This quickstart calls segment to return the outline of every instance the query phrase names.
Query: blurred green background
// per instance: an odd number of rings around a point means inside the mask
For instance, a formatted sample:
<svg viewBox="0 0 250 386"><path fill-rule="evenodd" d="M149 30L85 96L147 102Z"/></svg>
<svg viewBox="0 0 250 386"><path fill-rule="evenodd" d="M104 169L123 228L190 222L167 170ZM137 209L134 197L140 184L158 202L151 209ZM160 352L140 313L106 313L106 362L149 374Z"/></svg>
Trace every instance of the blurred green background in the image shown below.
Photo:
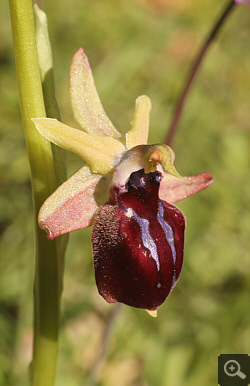
<svg viewBox="0 0 250 386"><path fill-rule="evenodd" d="M217 384L217 358L220 353L249 353L249 283L247 274L249 267L249 228L247 172L249 116L249 7L241 5L235 7L205 59L187 103L173 145L176 155L176 168L182 176L208 171L214 176L214 184L206 190L177 204L185 213L187 220L184 267L178 285L158 312L158 318L152 318L144 311L123 306L113 325L106 358L100 369L98 386L196 386ZM177 98L193 58L208 32L228 1L204 0L94 0L46 0L38 3L47 13L54 60L57 97L64 123L77 127L73 120L69 99L68 78L71 57L80 46L84 47L92 68L97 88L106 111L118 130L125 132L130 128L136 98L143 93L152 99L150 143L164 141ZM32 292L34 269L33 219L28 164L21 122L13 54L8 2L1 0L1 52L1 235L0 328L1 332L0 385L27 385L27 369L31 356L32 326ZM71 233L66 259L57 378L56 386L83 386L99 352L102 337L112 308L98 294L95 286L90 242L91 228ZM82 166L82 160L68 152L68 175Z"/></svg>

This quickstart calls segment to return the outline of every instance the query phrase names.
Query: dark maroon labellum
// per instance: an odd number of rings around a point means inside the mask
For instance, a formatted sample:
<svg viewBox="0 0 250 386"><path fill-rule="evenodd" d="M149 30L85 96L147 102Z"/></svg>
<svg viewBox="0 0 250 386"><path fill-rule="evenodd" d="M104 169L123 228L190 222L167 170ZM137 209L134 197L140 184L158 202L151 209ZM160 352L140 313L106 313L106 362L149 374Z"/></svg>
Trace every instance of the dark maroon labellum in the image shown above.
<svg viewBox="0 0 250 386"><path fill-rule="evenodd" d="M131 174L126 186L122 188L113 187L109 201L99 210L94 222L92 241L96 282L99 292L108 303L121 302L131 306L151 310L155 310L163 303L178 279L182 268L183 256L185 220L183 214L177 207L159 199L158 193L162 175L159 171L146 174L143 169Z"/></svg>

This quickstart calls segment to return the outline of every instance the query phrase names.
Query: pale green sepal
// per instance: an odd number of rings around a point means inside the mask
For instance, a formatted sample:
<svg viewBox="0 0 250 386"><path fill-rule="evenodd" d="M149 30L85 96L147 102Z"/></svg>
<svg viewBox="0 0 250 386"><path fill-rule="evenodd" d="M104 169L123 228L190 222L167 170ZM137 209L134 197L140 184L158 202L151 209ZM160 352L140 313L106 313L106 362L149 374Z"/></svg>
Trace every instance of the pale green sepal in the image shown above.
<svg viewBox="0 0 250 386"><path fill-rule="evenodd" d="M106 174L113 170L115 164L119 161L119 157L125 150L124 146L118 141L113 138L88 134L80 130L72 128L55 119L43 118L35 118L33 121L39 133L58 146L75 153L85 160L90 166L94 173Z"/></svg>
<svg viewBox="0 0 250 386"><path fill-rule="evenodd" d="M134 118L132 122L132 128L126 135L126 146L128 150L138 145L142 145L147 144L149 127L149 115L151 108L151 101L147 96L143 95L138 97L136 101L135 109Z"/></svg>
<svg viewBox="0 0 250 386"><path fill-rule="evenodd" d="M83 48L80 48L74 55L72 59L70 71L70 96L74 117L84 131L93 134L113 137L114 138L118 138L122 136L115 128L107 116L100 101L95 85L91 69L86 55Z"/></svg>

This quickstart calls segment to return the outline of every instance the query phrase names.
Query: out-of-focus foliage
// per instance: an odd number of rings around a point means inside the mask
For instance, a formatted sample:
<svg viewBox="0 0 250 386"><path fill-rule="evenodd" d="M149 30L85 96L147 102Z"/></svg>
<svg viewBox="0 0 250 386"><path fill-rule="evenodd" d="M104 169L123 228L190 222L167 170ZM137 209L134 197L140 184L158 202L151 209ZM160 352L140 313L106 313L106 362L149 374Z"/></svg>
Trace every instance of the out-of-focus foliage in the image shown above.
<svg viewBox="0 0 250 386"><path fill-rule="evenodd" d="M184 268L179 283L164 305L159 310L157 319L152 318L144 311L123 306L116 322L105 362L100 373L99 386L183 386L216 385L217 373L217 356L221 353L248 353L249 296L247 289L249 218L247 211L247 131L249 127L249 8L240 4L230 16L208 54L199 73L185 109L173 147L176 154L176 168L183 176L208 171L214 176L214 184L206 190L179 204L187 218ZM47 0L39 3L47 13L54 58L57 94L63 122L76 127L73 119L69 100L68 77L71 57L80 46L84 47L92 67L97 87L107 113L119 131L128 131L134 108L134 102L138 95L145 94L152 99L150 143L164 141L175 102L192 60L207 33L227 2L212 0L108 0L104 1L72 0ZM33 219L28 166L20 115L7 2L1 2L1 145L1 269L0 296L1 363L0 385L27 385L27 368L31 355L32 325L32 290L34 271ZM57 381L56 386L78 386L83 385L97 355L106 321L113 306L107 304L98 294L95 286L90 241L91 229L75 231L71 236L66 260ZM69 175L78 169L83 162L75 156L68 154Z"/></svg>

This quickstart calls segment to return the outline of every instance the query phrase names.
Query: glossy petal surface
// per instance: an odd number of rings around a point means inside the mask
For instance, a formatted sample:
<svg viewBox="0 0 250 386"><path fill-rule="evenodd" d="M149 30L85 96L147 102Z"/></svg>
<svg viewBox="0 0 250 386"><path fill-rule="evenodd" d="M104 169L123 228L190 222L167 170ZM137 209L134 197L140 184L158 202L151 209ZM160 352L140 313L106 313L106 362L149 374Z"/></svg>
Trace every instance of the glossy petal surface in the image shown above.
<svg viewBox="0 0 250 386"><path fill-rule="evenodd" d="M185 220L181 211L174 206L158 199L158 192L161 176L159 172L145 174L143 170L131 174L125 192L120 193L118 189L114 188L115 192L109 202L102 207L95 218L92 238L96 281L99 292L107 302L121 302L134 307L156 310L165 300L178 279L182 267L183 255Z"/></svg>

